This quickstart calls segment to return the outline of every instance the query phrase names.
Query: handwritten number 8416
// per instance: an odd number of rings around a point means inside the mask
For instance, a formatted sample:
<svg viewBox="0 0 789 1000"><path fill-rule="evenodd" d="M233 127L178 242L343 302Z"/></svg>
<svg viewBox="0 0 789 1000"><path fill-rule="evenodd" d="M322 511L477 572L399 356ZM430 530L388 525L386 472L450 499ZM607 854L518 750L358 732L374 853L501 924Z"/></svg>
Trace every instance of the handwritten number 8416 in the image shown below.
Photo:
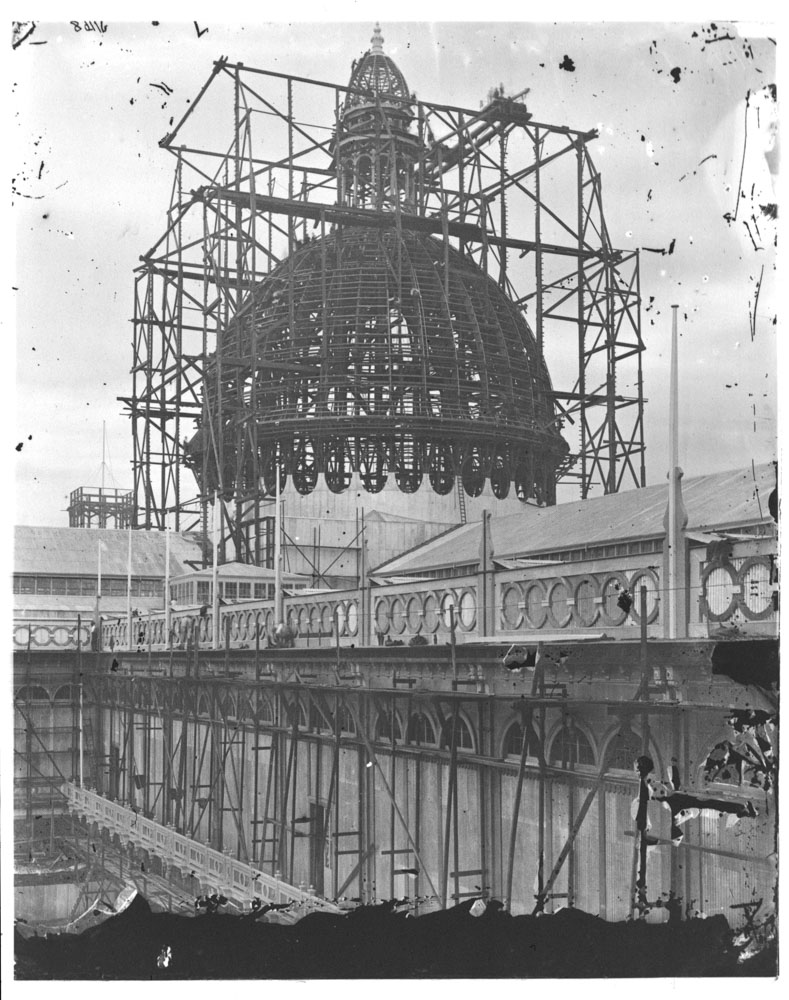
<svg viewBox="0 0 789 1000"><path fill-rule="evenodd" d="M86 22L70 21L71 24L75 32L86 31L96 31L100 33L106 33L108 26L102 21L84 21Z"/></svg>

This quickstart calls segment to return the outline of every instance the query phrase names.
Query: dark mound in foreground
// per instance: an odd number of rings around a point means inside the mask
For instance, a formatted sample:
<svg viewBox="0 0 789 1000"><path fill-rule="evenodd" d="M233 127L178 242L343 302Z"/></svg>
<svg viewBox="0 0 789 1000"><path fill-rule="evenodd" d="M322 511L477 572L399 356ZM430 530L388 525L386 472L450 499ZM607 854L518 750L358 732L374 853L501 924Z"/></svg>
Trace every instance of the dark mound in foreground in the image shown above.
<svg viewBox="0 0 789 1000"><path fill-rule="evenodd" d="M16 978L21 979L128 979L491 978L684 977L688 976L776 975L776 952L773 944L752 959L740 963L727 920L722 916L673 924L609 923L578 910L565 910L551 916L511 916L492 900L480 917L471 915L471 901L453 908L416 917L398 911L391 905L366 906L341 916L310 914L291 926L256 921L250 917L215 915L192 917L153 912L139 895L123 913L78 935L26 939L16 935Z"/></svg>

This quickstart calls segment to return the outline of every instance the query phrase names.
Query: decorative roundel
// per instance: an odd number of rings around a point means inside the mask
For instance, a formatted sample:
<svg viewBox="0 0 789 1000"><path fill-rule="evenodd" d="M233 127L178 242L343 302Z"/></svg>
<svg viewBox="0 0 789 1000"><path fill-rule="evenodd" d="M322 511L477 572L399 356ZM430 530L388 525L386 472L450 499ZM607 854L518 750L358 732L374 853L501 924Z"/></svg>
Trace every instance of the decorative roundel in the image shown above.
<svg viewBox="0 0 789 1000"><path fill-rule="evenodd" d="M60 646L64 646L68 645L70 638L70 630L67 628L62 626L58 626L53 629L52 636L54 644Z"/></svg>
<svg viewBox="0 0 789 1000"><path fill-rule="evenodd" d="M597 581L592 577L585 577L576 584L574 593L575 605L575 613L578 624L584 627L590 627L595 623L600 613L600 606L598 602L598 590Z"/></svg>
<svg viewBox="0 0 789 1000"><path fill-rule="evenodd" d="M609 575L604 578L601 588L602 605L601 610L601 616L604 623L611 626L618 626L623 625L627 617L627 612L620 608L617 603L622 592L628 589L628 583L626 577L622 574L617 572Z"/></svg>
<svg viewBox="0 0 789 1000"><path fill-rule="evenodd" d="M237 611L230 616L230 636L232 640L239 640L239 616Z"/></svg>
<svg viewBox="0 0 789 1000"><path fill-rule="evenodd" d="M563 628L570 624L572 617L572 586L566 578L561 578L550 582L547 593L548 615L550 623L556 627Z"/></svg>
<svg viewBox="0 0 789 1000"><path fill-rule="evenodd" d="M773 597L773 568L768 558L756 556L746 559L740 568L738 578L740 589L740 595L739 606L745 616L751 620L760 620L770 617L774 614Z"/></svg>
<svg viewBox="0 0 789 1000"><path fill-rule="evenodd" d="M302 606L298 612L298 631L300 635L304 635L308 633L309 629L309 610L306 606Z"/></svg>
<svg viewBox="0 0 789 1000"><path fill-rule="evenodd" d="M381 598L376 602L375 609L375 622L377 631L382 634L386 634L389 630L390 625L389 612L389 605L386 598Z"/></svg>
<svg viewBox="0 0 789 1000"><path fill-rule="evenodd" d="M447 630L451 630L452 624L452 613L451 609L455 607L455 615L457 615L457 602L455 594L452 591L444 593L440 602L440 617L443 628ZM457 618L454 619L457 623Z"/></svg>
<svg viewBox="0 0 789 1000"><path fill-rule="evenodd" d="M17 647L26 647L30 639L30 630L29 626L23 625L18 625L14 627L14 642Z"/></svg>
<svg viewBox="0 0 789 1000"><path fill-rule="evenodd" d="M39 646L44 646L49 645L51 636L50 629L44 626L36 626L32 632L32 644Z"/></svg>
<svg viewBox="0 0 789 1000"><path fill-rule="evenodd" d="M458 621L461 628L467 631L473 629L476 623L476 612L477 608L475 594L470 590L466 590L461 594L458 606Z"/></svg>
<svg viewBox="0 0 789 1000"><path fill-rule="evenodd" d="M333 634L334 624L331 605L327 604L322 604L320 608L321 620L321 631L327 635Z"/></svg>
<svg viewBox="0 0 789 1000"><path fill-rule="evenodd" d="M392 631L396 634L401 634L405 628L405 615L403 599L397 595L391 602L391 623Z"/></svg>
<svg viewBox="0 0 789 1000"><path fill-rule="evenodd" d="M646 587L647 617L647 624L654 622L658 617L659 605L659 587L657 577L653 571L646 569L636 571L630 580L629 589L633 602L630 614L635 621L640 623L640 590L642 586Z"/></svg>
<svg viewBox="0 0 789 1000"><path fill-rule="evenodd" d="M317 634L321 629L321 620L320 609L318 605L312 604L309 609L309 617L308 626L310 634Z"/></svg>
<svg viewBox="0 0 789 1000"><path fill-rule="evenodd" d="M434 634L439 625L439 604L438 599L434 593L428 593L424 600L423 611L423 630Z"/></svg>
<svg viewBox="0 0 789 1000"><path fill-rule="evenodd" d="M274 618L274 611L270 609L266 611L265 618L265 629L267 633L273 631L275 623Z"/></svg>
<svg viewBox="0 0 789 1000"><path fill-rule="evenodd" d="M547 603L545 585L540 581L532 581L525 584L523 600L524 610L524 625L531 629L541 629L545 623L547 618Z"/></svg>
<svg viewBox="0 0 789 1000"><path fill-rule="evenodd" d="M501 611L503 622L506 628L513 629L519 628L522 623L524 618L523 611L523 593L516 582L507 586L504 591L502 596Z"/></svg>
<svg viewBox="0 0 789 1000"><path fill-rule="evenodd" d="M422 601L421 597L415 595L408 600L406 606L406 619L409 632L413 633L417 633L421 630L423 620Z"/></svg>
<svg viewBox="0 0 789 1000"><path fill-rule="evenodd" d="M702 574L702 591L703 609L709 619L713 621L722 621L728 619L737 607L737 595L738 585L736 572L730 564L713 564Z"/></svg>
<svg viewBox="0 0 789 1000"><path fill-rule="evenodd" d="M358 631L358 604L354 601L350 601L347 606L346 623L346 628L349 635L356 635Z"/></svg>
<svg viewBox="0 0 789 1000"><path fill-rule="evenodd" d="M334 619L336 624L337 634L341 635L344 634L346 622L346 613L345 604L338 602L334 608Z"/></svg>

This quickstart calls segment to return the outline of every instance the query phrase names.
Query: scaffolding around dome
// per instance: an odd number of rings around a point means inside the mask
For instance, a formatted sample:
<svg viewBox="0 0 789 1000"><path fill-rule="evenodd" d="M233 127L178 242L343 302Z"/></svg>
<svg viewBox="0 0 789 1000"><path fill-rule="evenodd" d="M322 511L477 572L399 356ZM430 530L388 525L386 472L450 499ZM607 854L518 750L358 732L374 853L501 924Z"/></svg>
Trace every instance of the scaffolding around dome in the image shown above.
<svg viewBox="0 0 789 1000"><path fill-rule="evenodd" d="M223 499L224 533L240 559L259 562L258 541L279 468L281 484L290 477L297 492L309 493L321 474L333 492L345 490L354 474L374 493L391 477L405 493L429 485L438 494L460 489L475 497L488 480L495 496L554 503L557 484L577 483L581 497L645 483L638 253L612 248L603 214L601 181L588 149L596 133L535 121L523 100L495 92L479 111L415 99L375 30L371 48L354 64L348 87L220 61L183 118L159 144L177 160L166 229L136 270L131 394L123 400L131 418L138 528L207 526L215 490ZM229 143L216 137L216 108L233 121ZM617 392L625 382L635 388L629 397Z"/></svg>

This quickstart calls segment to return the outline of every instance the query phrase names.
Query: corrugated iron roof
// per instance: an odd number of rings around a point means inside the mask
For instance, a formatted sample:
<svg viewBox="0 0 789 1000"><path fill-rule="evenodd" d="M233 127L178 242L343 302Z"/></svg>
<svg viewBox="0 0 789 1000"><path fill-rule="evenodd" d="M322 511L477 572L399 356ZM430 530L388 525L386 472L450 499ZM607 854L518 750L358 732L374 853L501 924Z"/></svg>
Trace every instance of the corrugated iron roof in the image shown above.
<svg viewBox="0 0 789 1000"><path fill-rule="evenodd" d="M218 575L222 580L235 578L262 581L274 581L277 572L272 568L263 567L237 562L222 563L218 568ZM175 583L195 579L211 579L214 570L210 566L196 570L187 569L183 574L171 574L171 582ZM282 579L297 582L312 578L308 576L283 570Z"/></svg>
<svg viewBox="0 0 789 1000"><path fill-rule="evenodd" d="M126 577L129 534L127 530L57 527L15 526L14 572L18 574L72 576L96 576L98 564L98 545L102 546L101 567L102 577ZM163 578L165 574L165 535L162 531L132 531L132 576L137 577ZM171 576L189 571L186 560L202 561L202 552L195 536L170 532Z"/></svg>
<svg viewBox="0 0 789 1000"><path fill-rule="evenodd" d="M668 500L668 487L667 483L601 497L541 508L526 505L518 513L490 518L493 551L497 559L510 559L581 547L658 537L664 534L663 522ZM687 530L692 531L722 530L769 522L768 499L776 484L775 466L766 462L753 470L749 468L691 478L682 482L683 499L688 515ZM480 557L481 521L457 527L376 568L375 576L405 575L448 567L478 563Z"/></svg>
<svg viewBox="0 0 789 1000"><path fill-rule="evenodd" d="M24 595L14 594L14 615L18 618L33 616L44 616L48 613L56 615L68 613L75 617L80 613L85 620L95 618L96 598L91 596L67 595ZM109 618L121 617L125 620L127 609L127 597L102 597L100 604L100 613L102 617ZM132 609L145 611L162 609L163 601L162 597L141 597L133 596L132 601Z"/></svg>

